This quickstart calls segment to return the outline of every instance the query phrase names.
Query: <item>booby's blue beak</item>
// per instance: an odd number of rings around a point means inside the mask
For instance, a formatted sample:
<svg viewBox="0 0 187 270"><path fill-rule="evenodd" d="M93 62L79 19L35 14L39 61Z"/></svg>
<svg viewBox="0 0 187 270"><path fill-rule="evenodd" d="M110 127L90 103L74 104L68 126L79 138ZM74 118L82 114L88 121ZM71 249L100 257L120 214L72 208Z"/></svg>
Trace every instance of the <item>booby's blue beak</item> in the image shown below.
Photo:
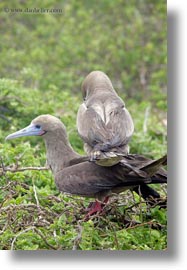
<svg viewBox="0 0 187 270"><path fill-rule="evenodd" d="M29 136L40 136L46 133L46 131L43 131L40 125L35 125L31 123L31 124L23 129L20 130L7 136L5 139L5 140L9 140L20 137Z"/></svg>

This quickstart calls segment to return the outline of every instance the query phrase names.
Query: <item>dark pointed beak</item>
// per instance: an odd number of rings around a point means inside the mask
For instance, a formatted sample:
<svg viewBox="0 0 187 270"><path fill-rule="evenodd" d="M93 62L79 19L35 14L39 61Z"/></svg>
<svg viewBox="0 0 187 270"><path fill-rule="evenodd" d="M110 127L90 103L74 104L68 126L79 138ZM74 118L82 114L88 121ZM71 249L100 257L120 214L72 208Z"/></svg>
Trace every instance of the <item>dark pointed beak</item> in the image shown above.
<svg viewBox="0 0 187 270"><path fill-rule="evenodd" d="M20 137L29 136L40 136L44 134L46 132L41 129L38 129L36 126L31 123L31 124L23 129L20 130L7 136L5 139L5 140L9 140Z"/></svg>

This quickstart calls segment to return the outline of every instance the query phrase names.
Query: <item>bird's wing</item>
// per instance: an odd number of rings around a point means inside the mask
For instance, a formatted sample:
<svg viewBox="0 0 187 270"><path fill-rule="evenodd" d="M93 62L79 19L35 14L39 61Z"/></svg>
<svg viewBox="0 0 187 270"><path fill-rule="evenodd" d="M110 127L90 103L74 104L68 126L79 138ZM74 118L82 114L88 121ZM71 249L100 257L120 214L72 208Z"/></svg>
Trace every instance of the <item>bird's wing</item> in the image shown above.
<svg viewBox="0 0 187 270"><path fill-rule="evenodd" d="M55 176L55 180L56 184L61 191L73 194L91 197L98 193L115 190L116 188L120 188L122 187L126 188L133 186L140 185L143 183L151 183L151 180L147 178L143 178L136 175L129 175L124 171L122 166L118 165L108 168L99 166L93 163L87 162L82 163L78 164L65 168L57 173Z"/></svg>
<svg viewBox="0 0 187 270"><path fill-rule="evenodd" d="M165 155L162 157L156 160L153 160L142 155L136 154L128 154L130 155L123 156L123 158L121 161L122 165L125 164L127 164L135 168L140 169L144 171L149 174L149 176L153 175L157 170L163 166L167 165L167 155Z"/></svg>
<svg viewBox="0 0 187 270"><path fill-rule="evenodd" d="M124 106L121 100L108 100L104 105L100 102L94 103L90 106L87 107L85 102L80 106L77 117L77 124L78 132L82 139L92 147L98 143L108 143L109 148L116 147L127 144L133 133L134 127L132 119L128 111Z"/></svg>
<svg viewBox="0 0 187 270"><path fill-rule="evenodd" d="M78 132L82 139L91 146L94 147L95 144L99 143L104 142L109 138L109 134L107 134L104 121L103 122L102 115L102 110L101 106L97 105L97 111L96 108L92 106L89 107L88 108L84 102L79 108L77 116L77 126Z"/></svg>
<svg viewBox="0 0 187 270"><path fill-rule="evenodd" d="M116 146L120 145L127 144L131 137L134 131L134 126L133 121L130 114L123 104L120 100L115 100L106 104L105 112L106 116L106 127L109 132L109 129L112 135L113 133L113 142L117 144Z"/></svg>
<svg viewBox="0 0 187 270"><path fill-rule="evenodd" d="M127 155L123 157L124 158L120 161L120 165L125 168L126 168L126 172L130 174L136 174L143 177L149 177L152 179L152 183L167 183L167 171L162 167L166 165L167 159L167 154L162 157L156 160L152 160L141 155L135 154L130 154L132 155Z"/></svg>
<svg viewBox="0 0 187 270"><path fill-rule="evenodd" d="M146 165L141 168L144 172L148 173L149 176L153 176L160 168L162 166L166 164L167 162L167 155L166 155L161 158L157 160L153 160L152 162L147 165Z"/></svg>

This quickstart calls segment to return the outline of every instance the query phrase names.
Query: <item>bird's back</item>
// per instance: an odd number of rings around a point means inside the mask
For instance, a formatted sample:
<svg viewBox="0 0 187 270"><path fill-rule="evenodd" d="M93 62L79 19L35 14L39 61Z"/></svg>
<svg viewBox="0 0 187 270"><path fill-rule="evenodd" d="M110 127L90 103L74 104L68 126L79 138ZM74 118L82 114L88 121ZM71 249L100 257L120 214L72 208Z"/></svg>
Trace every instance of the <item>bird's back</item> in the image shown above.
<svg viewBox="0 0 187 270"><path fill-rule="evenodd" d="M89 74L84 81L82 87L83 95L85 100L80 107L77 116L77 124L78 132L85 144L85 151L91 156L91 160L99 156L101 157L101 153L108 159L114 159L114 163L112 161L112 165L116 163L121 159L116 157L116 153L124 154L128 154L129 150L128 144L133 133L134 129L133 121L130 114L126 108L123 100L119 97L114 89L110 80L103 72L96 71Z"/></svg>

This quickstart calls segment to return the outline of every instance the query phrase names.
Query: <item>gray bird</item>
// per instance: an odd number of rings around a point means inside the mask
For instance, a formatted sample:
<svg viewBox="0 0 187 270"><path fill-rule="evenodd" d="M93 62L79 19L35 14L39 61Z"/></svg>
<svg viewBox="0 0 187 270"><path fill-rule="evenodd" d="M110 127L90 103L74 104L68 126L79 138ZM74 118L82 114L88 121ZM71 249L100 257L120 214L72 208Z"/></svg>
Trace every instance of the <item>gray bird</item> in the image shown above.
<svg viewBox="0 0 187 270"><path fill-rule="evenodd" d="M116 93L110 80L106 74L100 71L92 71L85 79L82 84L82 91L84 102L80 105L77 116L77 126L78 132L84 143L84 148L86 152L90 157L91 160L96 160L97 164L104 166L111 166L118 163L123 157L129 153L129 148L128 144L134 131L133 121L130 114L126 108L124 103L120 97Z"/></svg>
<svg viewBox="0 0 187 270"><path fill-rule="evenodd" d="M95 162L90 162L88 157L80 155L74 151L69 142L64 124L56 117L49 115L40 115L32 121L30 125L21 130L7 136L6 140L12 139L25 136L40 136L44 139L46 148L47 162L48 165L52 171L58 189L63 192L88 197L92 197L96 198L96 202L90 210L89 215L102 209L102 201L106 202L112 193L118 193L128 189L133 189L138 193L139 189L145 199L156 198L154 199L160 198L160 195L153 189L147 186L147 183L152 184L163 183L167 183L167 175L165 170L161 168L166 160L166 156L156 161L151 160L139 155L130 155L123 159L119 164L109 167L105 167L95 164Z"/></svg>

